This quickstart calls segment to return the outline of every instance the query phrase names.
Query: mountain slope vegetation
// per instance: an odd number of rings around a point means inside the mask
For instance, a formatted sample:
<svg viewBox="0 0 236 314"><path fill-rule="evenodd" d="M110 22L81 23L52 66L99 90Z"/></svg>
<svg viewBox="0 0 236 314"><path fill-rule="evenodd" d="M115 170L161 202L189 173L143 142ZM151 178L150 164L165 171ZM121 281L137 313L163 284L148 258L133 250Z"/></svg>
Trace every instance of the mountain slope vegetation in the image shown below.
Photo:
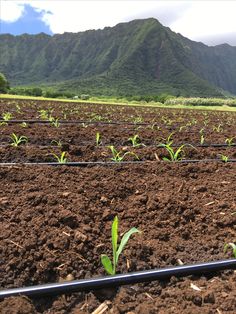
<svg viewBox="0 0 236 314"><path fill-rule="evenodd" d="M51 86L62 91L66 90L81 93L88 93L100 95L153 95L165 92L175 95L190 96L220 96L226 91L236 95L236 47L232 47L226 44L213 47L209 47L201 43L195 42L173 32L159 23L155 18L141 20L135 20L131 22L118 24L114 27L107 27L102 30L93 30L77 33L67 33L50 36L43 33L36 35L28 35L14 36L7 34L0 35L0 72L4 73L12 85L38 85Z"/></svg>

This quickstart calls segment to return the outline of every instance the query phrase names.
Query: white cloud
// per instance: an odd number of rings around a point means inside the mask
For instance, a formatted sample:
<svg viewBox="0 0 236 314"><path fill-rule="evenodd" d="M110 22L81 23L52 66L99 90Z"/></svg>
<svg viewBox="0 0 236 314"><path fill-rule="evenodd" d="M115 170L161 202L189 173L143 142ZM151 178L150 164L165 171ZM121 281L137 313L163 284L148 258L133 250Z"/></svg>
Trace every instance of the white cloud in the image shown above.
<svg viewBox="0 0 236 314"><path fill-rule="evenodd" d="M212 43L208 38L219 35L222 39L222 34L236 33L235 13L236 11L236 1L217 1L213 0L199 1L189 1L146 0L79 0L75 1L69 0L30 0L20 1L0 0L2 4L1 18L5 21L16 21L23 13L23 4L29 4L37 10L49 11L53 14L43 13L43 21L49 26L53 33L75 32L93 29L103 28L106 26L113 26L121 22L126 22L136 18L140 18L155 17L166 26L169 26L173 31L178 32L187 37L193 40L202 40L206 43ZM228 43L231 40L227 37Z"/></svg>
<svg viewBox="0 0 236 314"><path fill-rule="evenodd" d="M170 26L175 32L179 32L184 35L192 39L198 39L206 37L209 37L209 35L220 35L225 33L236 32L236 24L235 20L236 8L236 1L195 1L186 13L182 18L172 23Z"/></svg>
<svg viewBox="0 0 236 314"><path fill-rule="evenodd" d="M6 22L14 22L18 20L22 15L24 11L24 6L13 1L8 1L4 0L2 1L0 0L0 19Z"/></svg>

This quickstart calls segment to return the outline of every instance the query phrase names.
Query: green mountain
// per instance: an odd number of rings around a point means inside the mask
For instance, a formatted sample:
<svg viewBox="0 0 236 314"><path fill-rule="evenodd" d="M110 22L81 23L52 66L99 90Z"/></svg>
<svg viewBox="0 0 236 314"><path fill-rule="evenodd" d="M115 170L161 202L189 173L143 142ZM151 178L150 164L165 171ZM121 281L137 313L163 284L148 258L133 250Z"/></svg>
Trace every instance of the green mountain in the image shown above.
<svg viewBox="0 0 236 314"><path fill-rule="evenodd" d="M12 85L44 85L53 86L59 90L63 91L67 90L79 93L89 93L95 95L153 95L165 92L176 95L191 96L221 96L225 91L236 95L236 47L232 47L226 44L213 47L209 47L201 43L195 42L173 32L159 23L155 18L141 20L135 20L131 22L119 24L112 28L107 27L102 30L93 30L77 33L67 33L51 36L45 34L13 36L8 34L0 34L0 72L4 73Z"/></svg>

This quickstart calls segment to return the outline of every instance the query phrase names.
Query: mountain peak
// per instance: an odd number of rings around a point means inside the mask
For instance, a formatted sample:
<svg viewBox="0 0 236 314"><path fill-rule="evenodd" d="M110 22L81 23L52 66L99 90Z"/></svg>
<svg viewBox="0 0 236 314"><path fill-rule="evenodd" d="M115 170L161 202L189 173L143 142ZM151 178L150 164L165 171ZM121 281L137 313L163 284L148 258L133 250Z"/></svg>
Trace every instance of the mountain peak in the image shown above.
<svg viewBox="0 0 236 314"><path fill-rule="evenodd" d="M13 36L9 35L0 35L0 49L1 53L0 66L0 72L4 73L12 84L19 85L48 83L62 89L68 89L82 93L120 95L139 94L158 94L165 92L176 95L191 96L220 96L222 89L236 94L236 48L228 45L222 45L214 47L209 47L201 43L197 43L171 31L168 27L164 27L156 18L137 19L127 23L120 23L113 27L107 27L102 30L93 30L77 33L67 33L50 36L45 34Z"/></svg>

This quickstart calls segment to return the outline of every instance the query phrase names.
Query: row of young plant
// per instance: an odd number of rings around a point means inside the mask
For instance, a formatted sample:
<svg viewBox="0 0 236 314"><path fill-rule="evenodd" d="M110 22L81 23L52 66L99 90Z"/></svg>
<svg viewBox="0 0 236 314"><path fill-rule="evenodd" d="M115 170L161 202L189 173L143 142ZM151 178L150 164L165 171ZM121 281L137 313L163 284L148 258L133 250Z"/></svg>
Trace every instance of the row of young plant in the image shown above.
<svg viewBox="0 0 236 314"><path fill-rule="evenodd" d="M94 121L110 121L112 117L111 116L118 113L127 116L126 112L127 108L121 106L117 107L107 106L97 106L94 111L94 106L86 106L86 112L83 111L85 107L81 105L75 106L68 105L64 104L55 106L55 104L48 103L44 106L33 103L30 106L27 101L25 107L29 107L37 114L34 116L49 119L55 109L60 113L60 119L67 119L72 115L81 116L81 114L89 120ZM131 121L138 123L144 122L144 118L142 117L142 113L146 115L149 114L153 114L165 123L170 125L179 122L183 122L184 116L192 115L183 111L179 112L172 110L168 112L168 116L164 115L165 110L158 110L154 108L132 108L132 110L129 108L133 113L129 114L126 120ZM218 116L218 113L214 113L202 112L198 113L194 112L194 115L199 117L202 116L205 120L206 123L208 123L210 119ZM16 114L27 114L19 103L14 103L13 106ZM229 123L235 122L235 118L231 113L225 112L220 114L223 118L227 117ZM103 111L102 114L98 112Z"/></svg>
<svg viewBox="0 0 236 314"><path fill-rule="evenodd" d="M166 138L161 137L161 140L160 138L154 139L151 145L144 144L145 140L144 139L142 143L140 136L137 134L128 138L125 142L127 144L131 144L134 148L141 147L152 146L156 146L160 147L160 144L164 141L168 144L174 144L171 146L176 146L173 139L175 132L171 132ZM23 135L17 135L16 133L12 133L9 137L10 141L10 145L17 147L21 144L29 142L29 138L27 136ZM204 129L199 130L199 143L197 143L191 145L196 145L200 144L200 146L207 147L207 146L208 145L204 146L205 142L205 136ZM222 145L226 145L229 147L235 146L236 144L236 136L232 137L227 137ZM107 142L105 140L104 141L100 132L96 132L95 139L95 145L98 146L103 146L103 142ZM52 140L51 142L51 146L57 146L62 147L63 143L61 140ZM22 127L27 127L26 123L22 123ZM94 141L92 141L88 143L92 143ZM209 146L211 146L210 143Z"/></svg>
<svg viewBox="0 0 236 314"><path fill-rule="evenodd" d="M183 144L178 147L174 147L173 144L172 134L171 133L167 139L166 138L166 143L161 143L156 147L164 148L168 154L168 156L161 158L165 161L171 162L183 160L184 156L184 151L186 147L190 147L196 149L193 145L189 144ZM107 146L113 156L110 159L114 162L120 162L124 161L125 157L129 155L134 157L136 161L140 159L136 153L129 151L124 152L123 150L118 150L112 145ZM18 136L13 132L10 137L11 141L10 145L14 147L19 147L20 145L28 142L28 138L25 136ZM132 143L132 147L137 148L143 146L145 147L145 144L141 143L138 134L134 136L129 138L130 142ZM60 156L54 153L50 155L54 156L58 163L64 163L68 162L67 156L65 151L62 151ZM100 134L96 132L96 146L98 146L102 143L101 140ZM227 155L220 154L221 161L228 162L229 158ZM54 141L57 146L61 148L63 146L61 142ZM156 154L156 159L159 160L159 159ZM229 147L232 145L230 142Z"/></svg>
<svg viewBox="0 0 236 314"><path fill-rule="evenodd" d="M218 125L213 125L212 129L211 131L207 125L207 121L204 121L204 127L202 127L199 131L195 130L195 132L199 132L200 138L200 143L201 145L205 143L205 139L206 135L207 132L212 131L218 133L223 133L224 131L223 124L221 123L216 124ZM62 125L59 121L59 118L55 118L50 114L46 111L45 110L41 111L41 118L49 122L51 126L58 128ZM194 126L198 123L196 119L192 119L192 121L190 121L184 125L180 125L180 126L175 128L175 132L187 132L194 131L190 128ZM10 112L7 112L2 115L3 122L0 122L0 126L6 126L11 120L12 116ZM153 130L160 131L164 130L164 128L154 123L154 124L146 126L147 130L149 128ZM225 143L231 145L229 144L234 144L233 141L235 137L229 137L231 138L226 138ZM27 122L23 122L19 125L24 128L26 128L30 125ZM170 126L171 122L168 120L169 121L165 121L166 126ZM88 126L86 123L82 123L82 127L86 128ZM140 127L138 125L136 129L137 131Z"/></svg>

